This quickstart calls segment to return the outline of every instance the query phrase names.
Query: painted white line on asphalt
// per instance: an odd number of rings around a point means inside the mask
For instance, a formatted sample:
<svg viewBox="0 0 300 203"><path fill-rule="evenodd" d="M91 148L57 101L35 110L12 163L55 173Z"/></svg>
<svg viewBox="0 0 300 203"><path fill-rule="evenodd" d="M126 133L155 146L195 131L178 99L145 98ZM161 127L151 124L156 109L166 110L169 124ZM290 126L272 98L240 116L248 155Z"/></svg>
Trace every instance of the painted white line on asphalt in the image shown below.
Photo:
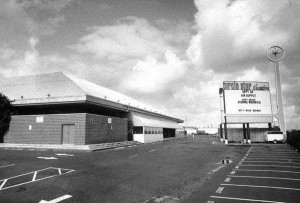
<svg viewBox="0 0 300 203"><path fill-rule="evenodd" d="M263 159L272 160L288 160L293 161L291 160L296 161L300 161L300 157L299 159L293 158L274 158L276 157L272 158L268 157L270 158L252 158L248 157L247 160L250 160L248 159L253 160L259 160Z"/></svg>
<svg viewBox="0 0 300 203"><path fill-rule="evenodd" d="M300 179L286 178L276 177L272 177L256 176L242 176L232 175L228 175L228 177L235 178L250 178L265 179L272 179L287 180L291 180L300 181Z"/></svg>
<svg viewBox="0 0 300 203"><path fill-rule="evenodd" d="M2 184L0 186L0 190L1 190L3 186L4 186L8 179L4 179L6 180L3 180Z"/></svg>
<svg viewBox="0 0 300 203"><path fill-rule="evenodd" d="M266 163L266 162L270 163L268 162L273 163L282 163L295 164L300 164L300 163L286 162L282 162L268 161L243 161L246 162L261 162Z"/></svg>
<svg viewBox="0 0 300 203"><path fill-rule="evenodd" d="M238 198L228 197L214 196L209 196L212 198L227 199L235 200L246 201L258 202L273 203L287 203L285 202L272 201L264 200L248 199Z"/></svg>
<svg viewBox="0 0 300 203"><path fill-rule="evenodd" d="M36 158L48 160L54 160L58 158L53 157L38 157Z"/></svg>
<svg viewBox="0 0 300 203"><path fill-rule="evenodd" d="M42 200L38 203L55 203L68 199L72 197L71 195L65 195L63 196L62 196L58 198L48 201L44 200Z"/></svg>
<svg viewBox="0 0 300 203"><path fill-rule="evenodd" d="M34 174L32 181L35 181L36 179L37 171L35 171Z"/></svg>
<svg viewBox="0 0 300 203"><path fill-rule="evenodd" d="M117 150L125 148L126 147L119 147L117 148L114 149Z"/></svg>
<svg viewBox="0 0 300 203"><path fill-rule="evenodd" d="M154 149L153 149L148 152L154 152L156 150Z"/></svg>
<svg viewBox="0 0 300 203"><path fill-rule="evenodd" d="M236 171L231 171L230 175L231 174L235 174Z"/></svg>
<svg viewBox="0 0 300 203"><path fill-rule="evenodd" d="M219 194L223 191L224 187L219 187L216 192L216 193L220 193Z"/></svg>
<svg viewBox="0 0 300 203"><path fill-rule="evenodd" d="M8 165L0 166L0 168L11 167L9 166L14 166L16 164L12 164Z"/></svg>
<svg viewBox="0 0 300 203"><path fill-rule="evenodd" d="M235 169L239 169L239 166L235 166Z"/></svg>
<svg viewBox="0 0 300 203"><path fill-rule="evenodd" d="M58 154L58 153L55 155L62 156L73 156L75 155L69 154Z"/></svg>
<svg viewBox="0 0 300 203"><path fill-rule="evenodd" d="M18 177L25 176L25 175L34 174L38 172L43 171L50 169L60 169L58 168L53 167L50 167L43 169L27 173L16 176L11 177L6 179L0 180L0 182L3 181L0 187L0 191L3 190L4 190L15 187L26 184L39 181L42 180L50 178L57 176L60 176L58 175L53 175L38 179L34 178L36 179L32 178L35 180L25 182L18 184L13 185L6 187L4 187L6 182L11 179ZM62 169L66 171L66 172L61 175L66 174L67 174L75 171L76 170L68 169Z"/></svg>
<svg viewBox="0 0 300 203"><path fill-rule="evenodd" d="M232 170L241 171L252 171L257 172L255 171L264 172L272 172L287 173L300 173L300 172L291 171L287 171L273 170L258 170L244 169L234 169Z"/></svg>
<svg viewBox="0 0 300 203"><path fill-rule="evenodd" d="M270 154L286 154L284 153L293 154L297 154L295 152L291 150L287 151L276 151L278 150L271 152L268 151L268 152L263 151L265 152L251 152L251 154L263 154L261 153Z"/></svg>
<svg viewBox="0 0 300 203"><path fill-rule="evenodd" d="M225 166L223 165L222 165L217 168L212 170L212 172L216 172L217 171L223 167Z"/></svg>
<svg viewBox="0 0 300 203"><path fill-rule="evenodd" d="M265 186L252 185L248 185L232 184L220 184L226 186L231 186L244 187L248 187L261 188L276 189L287 190L291 190L300 191L300 188L291 188L281 187Z"/></svg>
<svg viewBox="0 0 300 203"><path fill-rule="evenodd" d="M139 155L132 155L134 156L130 156L129 159L137 157Z"/></svg>
<svg viewBox="0 0 300 203"><path fill-rule="evenodd" d="M261 154L263 155L249 155L248 158L253 157L259 157L257 158L265 157L269 157L273 158L280 157L292 157L299 158L299 156L294 155L290 154L292 155L283 154L273 155Z"/></svg>
<svg viewBox="0 0 300 203"><path fill-rule="evenodd" d="M262 156L248 156L248 158L283 158L296 159L300 159L300 157L294 156L268 156L264 155Z"/></svg>
<svg viewBox="0 0 300 203"><path fill-rule="evenodd" d="M231 178L227 178L223 181L226 182L230 182Z"/></svg>
<svg viewBox="0 0 300 203"><path fill-rule="evenodd" d="M300 167L294 166L290 166L276 165L256 165L244 164L239 166L245 166L258 167L256 166L261 167L271 167L269 166L273 167L277 167L292 168L300 168Z"/></svg>

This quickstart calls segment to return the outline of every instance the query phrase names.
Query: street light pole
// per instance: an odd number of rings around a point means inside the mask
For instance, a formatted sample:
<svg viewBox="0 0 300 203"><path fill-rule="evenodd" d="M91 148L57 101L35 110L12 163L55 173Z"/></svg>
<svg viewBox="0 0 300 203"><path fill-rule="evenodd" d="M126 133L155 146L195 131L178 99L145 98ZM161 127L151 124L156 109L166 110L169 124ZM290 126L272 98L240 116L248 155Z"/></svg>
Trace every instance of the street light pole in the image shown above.
<svg viewBox="0 0 300 203"><path fill-rule="evenodd" d="M284 49L278 46L271 46L267 51L267 57L270 61L274 62L275 68L275 80L276 92L277 108L277 112L273 114L278 120L279 122L280 128L284 135L286 136L286 126L285 121L284 110L282 94L281 85L281 81L279 67L279 61L283 59L285 55L285 53Z"/></svg>

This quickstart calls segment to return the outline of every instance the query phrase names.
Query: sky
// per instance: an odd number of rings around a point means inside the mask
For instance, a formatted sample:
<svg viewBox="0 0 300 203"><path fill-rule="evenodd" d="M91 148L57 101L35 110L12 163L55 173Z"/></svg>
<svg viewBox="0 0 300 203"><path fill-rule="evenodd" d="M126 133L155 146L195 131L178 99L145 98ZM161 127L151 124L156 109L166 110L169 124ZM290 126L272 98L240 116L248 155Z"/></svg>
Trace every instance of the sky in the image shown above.
<svg viewBox="0 0 300 203"><path fill-rule="evenodd" d="M270 83L273 104L276 108L274 85L274 64L265 57L266 49L277 44L286 50L286 56L280 65L282 88L287 129L300 129L300 17L300 3L296 0L175 0L10 0L2 0L0 6L0 78L56 72L64 72L114 90L150 105L155 108L183 119L186 125L199 127L216 126L220 123L219 89L224 81L266 81Z"/></svg>

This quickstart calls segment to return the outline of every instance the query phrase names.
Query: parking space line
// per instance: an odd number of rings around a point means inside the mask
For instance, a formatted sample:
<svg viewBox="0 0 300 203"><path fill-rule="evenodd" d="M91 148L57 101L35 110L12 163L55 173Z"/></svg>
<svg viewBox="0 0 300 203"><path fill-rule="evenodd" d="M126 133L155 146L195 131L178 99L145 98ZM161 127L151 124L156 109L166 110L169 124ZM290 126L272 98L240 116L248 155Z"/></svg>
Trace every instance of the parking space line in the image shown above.
<svg viewBox="0 0 300 203"><path fill-rule="evenodd" d="M273 203L287 203L285 202L279 202L275 201L261 200L252 199L236 198L230 197L214 196L209 196L212 198L227 199L234 200L247 201L258 202Z"/></svg>
<svg viewBox="0 0 300 203"><path fill-rule="evenodd" d="M258 170L244 169L234 169L232 170L241 171L252 171L259 172L257 171L262 172L272 172L287 173L300 173L300 172L291 171L287 171L273 170Z"/></svg>
<svg viewBox="0 0 300 203"><path fill-rule="evenodd" d="M298 157L284 156L260 156L262 157L258 156L253 157L255 156L249 156L246 158L251 159L293 159L300 160L300 156L298 159Z"/></svg>
<svg viewBox="0 0 300 203"><path fill-rule="evenodd" d="M232 184L220 184L226 186L232 186L243 187L247 187L262 188L275 189L290 190L300 191L300 188L292 188L280 187L266 186L252 185L248 185Z"/></svg>
<svg viewBox="0 0 300 203"><path fill-rule="evenodd" d="M4 179L6 180L3 180L2 185L1 183L0 190L1 190L3 186L4 186L8 179Z"/></svg>
<svg viewBox="0 0 300 203"><path fill-rule="evenodd" d="M57 203L64 200L68 199L72 197L71 195L66 195L62 196L58 198L52 200L50 201L42 200L38 203Z"/></svg>
<svg viewBox="0 0 300 203"><path fill-rule="evenodd" d="M260 162L267 163L265 162L270 163L282 163L295 164L300 164L300 163L286 162L282 162L268 161L242 161L245 162Z"/></svg>
<svg viewBox="0 0 300 203"><path fill-rule="evenodd" d="M223 191L224 187L219 187L216 192L216 193L220 193L219 194Z"/></svg>
<svg viewBox="0 0 300 203"><path fill-rule="evenodd" d="M0 182L3 181L0 187L0 191L15 187L26 184L42 180L57 176L65 174L72 172L76 171L75 170L69 169L64 169L52 167L48 167L48 168L43 169L27 173L16 176L11 177L6 179L0 180ZM10 180L19 177L28 175L32 174L33 174L33 177L31 181L29 181L13 185L6 187L4 187L8 180ZM66 173L57 174L53 175L49 175L49 176L37 179L36 180L37 173L43 171L48 170L50 169L54 169L58 170L58 169L66 171L64 172Z"/></svg>
<svg viewBox="0 0 300 203"><path fill-rule="evenodd" d="M37 171L35 171L34 174L32 181L35 181L37 173Z"/></svg>
<svg viewBox="0 0 300 203"><path fill-rule="evenodd" d="M246 164L242 164L238 166L245 166L258 167L256 166L263 167L270 167L270 166L274 167L278 167L293 168L300 168L300 167L296 166L291 166L277 165L254 165Z"/></svg>
<svg viewBox="0 0 300 203"><path fill-rule="evenodd" d="M284 159L278 158L280 159L272 158L253 158L255 159L251 158L247 158L251 161L256 162L260 160L270 160L271 163L273 161L271 160L278 161L282 161L280 160L296 163L300 163L300 159L296 160L297 159Z"/></svg>
<svg viewBox="0 0 300 203"><path fill-rule="evenodd" d="M134 156L130 156L129 159L131 159L137 157L139 155L132 155Z"/></svg>
<svg viewBox="0 0 300 203"><path fill-rule="evenodd" d="M0 166L0 168L11 167L9 166L14 166L16 164L9 164L11 165Z"/></svg>
<svg viewBox="0 0 300 203"><path fill-rule="evenodd" d="M228 175L228 177L239 178L250 178L265 179L272 179L287 180L291 180L300 181L300 179L286 178L275 177L271 177L255 176L242 176L232 175Z"/></svg>

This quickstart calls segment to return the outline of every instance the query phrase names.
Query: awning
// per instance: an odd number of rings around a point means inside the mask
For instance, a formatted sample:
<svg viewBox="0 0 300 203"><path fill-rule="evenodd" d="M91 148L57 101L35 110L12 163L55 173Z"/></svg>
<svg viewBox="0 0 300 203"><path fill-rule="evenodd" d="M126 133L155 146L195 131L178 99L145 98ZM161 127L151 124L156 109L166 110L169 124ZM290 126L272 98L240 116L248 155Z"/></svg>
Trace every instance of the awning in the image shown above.
<svg viewBox="0 0 300 203"><path fill-rule="evenodd" d="M144 126L151 127L170 128L177 129L181 129L184 128L175 121L168 120L157 117L152 116L144 114L133 112L131 112L132 116L133 124L135 126Z"/></svg>

